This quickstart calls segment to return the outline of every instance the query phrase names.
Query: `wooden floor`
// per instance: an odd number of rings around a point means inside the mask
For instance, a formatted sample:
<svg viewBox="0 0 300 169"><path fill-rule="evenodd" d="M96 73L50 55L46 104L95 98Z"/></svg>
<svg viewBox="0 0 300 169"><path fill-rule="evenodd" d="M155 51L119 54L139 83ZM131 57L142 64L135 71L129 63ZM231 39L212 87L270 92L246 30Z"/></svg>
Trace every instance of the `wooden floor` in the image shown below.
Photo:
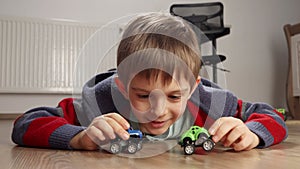
<svg viewBox="0 0 300 169"><path fill-rule="evenodd" d="M146 146L133 157L127 157L110 154L105 151L73 151L55 150L31 148L19 147L13 144L10 139L12 124L12 120L0 120L0 168L7 169L51 169L55 168L59 169L63 168L78 169L144 169L153 168L166 169L170 168L175 169L179 168L198 169L256 169L260 168L269 169L300 169L300 121L288 121L289 133L288 139L282 143L266 149L255 149L250 151L238 152L234 152L230 149L226 149L219 145L211 152L205 152L200 148L197 153L190 156L184 155L182 150L178 145L166 152L162 151L154 156L143 158L134 158L141 157L142 151L148 151L158 152L163 149L163 146L158 144L150 149Z"/></svg>

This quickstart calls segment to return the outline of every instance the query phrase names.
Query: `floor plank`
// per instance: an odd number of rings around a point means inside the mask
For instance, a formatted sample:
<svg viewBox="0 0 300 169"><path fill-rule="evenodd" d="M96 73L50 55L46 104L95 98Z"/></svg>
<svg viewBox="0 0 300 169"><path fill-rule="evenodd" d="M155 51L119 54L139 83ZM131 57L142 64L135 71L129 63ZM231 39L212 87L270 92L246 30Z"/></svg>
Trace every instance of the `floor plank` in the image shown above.
<svg viewBox="0 0 300 169"><path fill-rule="evenodd" d="M290 169L299 168L300 160L300 121L288 121L287 123L289 130L289 137L283 143L264 149L254 149L250 151L236 152L218 145L212 152L205 152L200 148L197 153L190 156L184 155L181 147L177 146L166 152L162 152L156 155L145 158L132 157L130 158L122 156L110 154L105 151L74 151L58 150L31 148L15 146L12 142L10 138L13 122L12 120L0 120L0 168L16 169L31 168L41 168L46 169L59 168L86 169L93 168L101 169L114 168L118 169L123 168L141 168L145 169L150 168L187 168L220 169L228 168L233 169L252 169L256 168L275 169L287 168ZM146 149L148 152L151 147L153 152L156 149L161 149L164 145L160 143L153 143L153 145L146 144L141 153L145 153Z"/></svg>

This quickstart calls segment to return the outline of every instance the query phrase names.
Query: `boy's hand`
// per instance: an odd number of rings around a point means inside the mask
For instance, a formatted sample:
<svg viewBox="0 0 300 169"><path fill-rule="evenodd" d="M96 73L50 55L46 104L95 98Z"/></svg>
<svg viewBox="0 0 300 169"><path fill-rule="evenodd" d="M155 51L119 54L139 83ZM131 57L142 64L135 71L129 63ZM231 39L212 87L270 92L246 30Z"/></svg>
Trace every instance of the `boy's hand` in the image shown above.
<svg viewBox="0 0 300 169"><path fill-rule="evenodd" d="M231 147L236 151L249 150L255 148L259 143L259 139L257 135L250 131L246 125L239 119L231 117L223 117L219 119L213 124L209 130L209 133L214 136L212 136L213 142L217 142L221 141L224 146L227 147Z"/></svg>
<svg viewBox="0 0 300 169"><path fill-rule="evenodd" d="M94 150L98 149L98 146L107 143L108 141L116 138L116 134L123 139L126 140L129 138L129 133L125 130L130 127L129 123L120 115L116 113L110 113L103 115L99 116L94 119L93 120L86 130L83 131L74 136L70 142L70 146L75 149Z"/></svg>

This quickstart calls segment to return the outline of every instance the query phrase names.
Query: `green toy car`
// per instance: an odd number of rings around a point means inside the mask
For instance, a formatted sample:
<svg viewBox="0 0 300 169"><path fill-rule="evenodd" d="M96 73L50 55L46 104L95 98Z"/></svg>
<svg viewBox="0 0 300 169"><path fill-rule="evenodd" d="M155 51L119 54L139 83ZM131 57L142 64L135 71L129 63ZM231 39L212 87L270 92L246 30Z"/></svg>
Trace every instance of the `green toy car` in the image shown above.
<svg viewBox="0 0 300 169"><path fill-rule="evenodd" d="M178 143L182 147L184 147L184 150L185 154L190 155L194 153L196 147L201 147L206 151L210 151L214 148L215 144L213 140L210 137L210 135L206 129L202 127L196 126L192 126L191 128L181 135L181 137Z"/></svg>

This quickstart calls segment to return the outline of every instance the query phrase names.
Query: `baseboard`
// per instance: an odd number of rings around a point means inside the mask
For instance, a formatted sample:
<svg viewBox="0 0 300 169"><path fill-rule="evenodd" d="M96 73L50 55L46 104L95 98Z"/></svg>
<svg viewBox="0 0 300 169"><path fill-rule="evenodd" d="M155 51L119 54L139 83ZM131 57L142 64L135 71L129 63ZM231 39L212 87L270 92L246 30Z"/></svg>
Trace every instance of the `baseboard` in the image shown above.
<svg viewBox="0 0 300 169"><path fill-rule="evenodd" d="M20 116L22 114L0 114L0 120L13 120Z"/></svg>

